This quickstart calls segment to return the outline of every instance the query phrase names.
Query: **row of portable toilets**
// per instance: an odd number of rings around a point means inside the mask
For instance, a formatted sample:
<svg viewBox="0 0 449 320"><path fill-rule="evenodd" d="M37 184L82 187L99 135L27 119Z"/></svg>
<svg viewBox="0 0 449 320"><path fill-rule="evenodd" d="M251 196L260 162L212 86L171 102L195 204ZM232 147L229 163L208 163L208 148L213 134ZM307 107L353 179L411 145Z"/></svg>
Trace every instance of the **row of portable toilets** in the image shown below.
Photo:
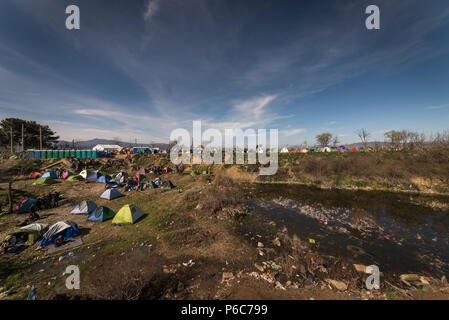
<svg viewBox="0 0 449 320"><path fill-rule="evenodd" d="M76 158L101 158L105 156L105 151L81 150L28 150L25 156L29 159L59 159L75 157Z"/></svg>

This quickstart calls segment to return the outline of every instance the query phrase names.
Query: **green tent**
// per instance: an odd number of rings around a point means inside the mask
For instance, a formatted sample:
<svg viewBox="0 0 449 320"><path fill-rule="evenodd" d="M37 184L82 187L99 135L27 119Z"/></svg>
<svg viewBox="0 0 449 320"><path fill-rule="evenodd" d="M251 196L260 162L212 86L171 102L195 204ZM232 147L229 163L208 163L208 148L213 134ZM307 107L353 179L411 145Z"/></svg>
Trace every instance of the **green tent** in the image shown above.
<svg viewBox="0 0 449 320"><path fill-rule="evenodd" d="M50 177L46 177L44 178L40 178L36 180L33 184L34 185L50 185L55 183L54 179L53 179Z"/></svg>
<svg viewBox="0 0 449 320"><path fill-rule="evenodd" d="M79 175L71 175L73 176L69 176L67 179L67 181L79 181L83 180L83 177Z"/></svg>
<svg viewBox="0 0 449 320"><path fill-rule="evenodd" d="M48 224L45 224L35 223L20 228L13 231L7 235L1 243L8 241L14 236L18 238L23 235L26 234L26 245L31 245L38 241L47 230L48 228Z"/></svg>
<svg viewBox="0 0 449 320"><path fill-rule="evenodd" d="M11 155L9 159L12 160L16 160L20 158L16 155L12 155L12 157Z"/></svg>
<svg viewBox="0 0 449 320"><path fill-rule="evenodd" d="M111 219L115 216L115 212L113 211L109 208L104 206L99 206L101 207L98 207L89 215L88 220L95 221L105 221Z"/></svg>

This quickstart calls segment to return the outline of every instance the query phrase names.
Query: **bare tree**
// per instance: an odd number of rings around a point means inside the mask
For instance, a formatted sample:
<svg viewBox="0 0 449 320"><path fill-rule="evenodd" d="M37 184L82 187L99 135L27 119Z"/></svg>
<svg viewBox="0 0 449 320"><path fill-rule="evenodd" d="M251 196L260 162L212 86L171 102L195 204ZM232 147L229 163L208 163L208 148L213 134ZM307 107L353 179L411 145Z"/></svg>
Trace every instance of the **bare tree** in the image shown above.
<svg viewBox="0 0 449 320"><path fill-rule="evenodd" d="M332 142L333 146L337 147L340 142L339 139L338 135L335 135Z"/></svg>
<svg viewBox="0 0 449 320"><path fill-rule="evenodd" d="M358 130L357 129L356 133L359 137L360 138L362 143L365 149L366 147L367 149L367 141L371 135L366 129L363 128Z"/></svg>

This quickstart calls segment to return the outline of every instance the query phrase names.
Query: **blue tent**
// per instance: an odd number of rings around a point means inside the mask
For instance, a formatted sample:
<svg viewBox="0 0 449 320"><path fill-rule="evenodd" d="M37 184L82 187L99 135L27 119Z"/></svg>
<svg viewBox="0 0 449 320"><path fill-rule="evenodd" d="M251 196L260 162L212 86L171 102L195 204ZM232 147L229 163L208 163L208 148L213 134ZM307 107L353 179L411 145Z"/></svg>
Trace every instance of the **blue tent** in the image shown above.
<svg viewBox="0 0 449 320"><path fill-rule="evenodd" d="M96 181L96 183L108 183L110 182L112 178L108 175L104 176L103 175L99 177Z"/></svg>
<svg viewBox="0 0 449 320"><path fill-rule="evenodd" d="M88 175L87 178L88 179L93 179L97 180L98 178L102 176L103 175L99 172L97 171L95 172L94 172Z"/></svg>
<svg viewBox="0 0 449 320"><path fill-rule="evenodd" d="M103 192L103 194L99 197L101 198L109 200L111 200L122 196L122 195L118 190L114 189L107 189L107 190Z"/></svg>
<svg viewBox="0 0 449 320"><path fill-rule="evenodd" d="M44 234L40 243L40 247L44 247L54 242L55 239L61 235L66 240L79 235L79 231L78 226L75 222L69 221L60 221L51 226L49 230Z"/></svg>
<svg viewBox="0 0 449 320"><path fill-rule="evenodd" d="M45 173L44 173L41 178L51 177L53 179L57 179L58 177L56 173L52 171L50 171Z"/></svg>

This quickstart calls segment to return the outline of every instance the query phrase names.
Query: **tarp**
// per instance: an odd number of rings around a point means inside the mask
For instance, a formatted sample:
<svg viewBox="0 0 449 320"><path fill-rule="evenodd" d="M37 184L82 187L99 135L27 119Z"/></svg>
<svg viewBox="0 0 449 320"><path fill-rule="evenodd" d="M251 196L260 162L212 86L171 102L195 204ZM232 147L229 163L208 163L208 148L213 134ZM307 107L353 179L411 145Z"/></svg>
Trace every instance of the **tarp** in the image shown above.
<svg viewBox="0 0 449 320"><path fill-rule="evenodd" d="M38 178L33 184L34 185L48 185L53 184L56 182L50 177L40 177L42 178Z"/></svg>
<svg viewBox="0 0 449 320"><path fill-rule="evenodd" d="M122 196L122 195L118 190L114 189L108 189L103 192L103 193L100 197L100 198L110 200L117 198Z"/></svg>
<svg viewBox="0 0 449 320"><path fill-rule="evenodd" d="M72 211L69 212L72 214L89 214L93 212L97 207L97 206L94 202L85 200L83 201L82 201L73 208Z"/></svg>
<svg viewBox="0 0 449 320"><path fill-rule="evenodd" d="M58 177L56 173L52 171L49 171L45 173L42 175L42 179L43 178L49 177L53 179L57 179Z"/></svg>
<svg viewBox="0 0 449 320"><path fill-rule="evenodd" d="M25 213L29 212L29 209L31 205L37 203L37 200L35 199L25 199L16 207L17 213Z"/></svg>
<svg viewBox="0 0 449 320"><path fill-rule="evenodd" d="M131 204L127 204L122 207L117 213L114 217L112 221L113 224L133 224L144 215L143 214L136 206Z"/></svg>
<svg viewBox="0 0 449 320"><path fill-rule="evenodd" d="M79 235L79 230L78 226L75 222L71 221L60 221L51 226L49 230L44 234L41 241L39 245L42 247L48 246L49 244L53 243L56 238L61 234L65 240Z"/></svg>
<svg viewBox="0 0 449 320"><path fill-rule="evenodd" d="M79 181L83 180L83 177L80 175L71 175L73 176L69 176L67 179L67 181Z"/></svg>
<svg viewBox="0 0 449 320"><path fill-rule="evenodd" d="M105 221L111 219L115 216L115 212L114 212L109 208L104 206L100 206L89 215L88 220L95 221Z"/></svg>

